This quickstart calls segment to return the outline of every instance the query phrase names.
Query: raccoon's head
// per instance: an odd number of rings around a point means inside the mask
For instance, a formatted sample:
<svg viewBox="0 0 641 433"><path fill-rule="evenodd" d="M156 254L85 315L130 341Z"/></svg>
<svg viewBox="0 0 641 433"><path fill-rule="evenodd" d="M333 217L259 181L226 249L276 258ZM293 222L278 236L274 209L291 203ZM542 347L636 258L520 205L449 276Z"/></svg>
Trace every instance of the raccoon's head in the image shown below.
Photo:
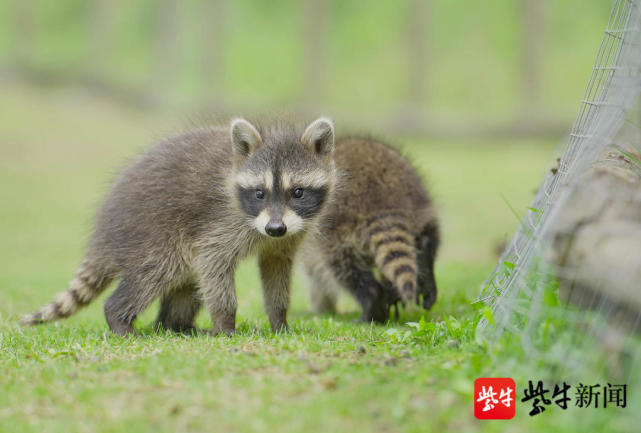
<svg viewBox="0 0 641 433"><path fill-rule="evenodd" d="M248 216L252 226L261 234L271 237L282 237L304 231L320 212L332 191L335 183L334 148L334 125L328 118L319 118L310 124L300 135L292 125L277 124L268 128L256 127L244 119L236 119L231 122L230 131L234 157L234 167L232 191L241 210Z"/></svg>

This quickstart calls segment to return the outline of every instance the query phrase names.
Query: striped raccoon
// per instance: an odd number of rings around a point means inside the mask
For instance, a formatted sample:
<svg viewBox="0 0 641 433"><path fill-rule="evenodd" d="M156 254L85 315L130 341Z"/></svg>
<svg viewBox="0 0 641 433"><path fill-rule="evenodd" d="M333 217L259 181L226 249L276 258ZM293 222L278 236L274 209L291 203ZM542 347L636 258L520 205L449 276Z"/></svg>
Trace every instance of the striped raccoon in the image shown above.
<svg viewBox="0 0 641 433"><path fill-rule="evenodd" d="M234 333L237 304L233 273L239 260L251 253L257 253L263 286L264 304L272 329L276 331L287 328L286 315L289 305L290 275L294 255L305 233L315 228L318 217L331 197L335 185L334 128L330 119L319 118L300 133L292 125L280 122L264 127L255 127L244 119L234 119L229 126L197 130L159 143L140 156L122 173L102 207L84 259L67 291L60 294L54 302L23 318L23 324L30 325L67 317L92 301L116 278L120 279L118 287L105 304L106 319L111 330L118 335L134 334L133 321L156 297L162 300L156 326L180 332L192 330L194 318L202 303L208 308L214 327L213 332Z"/></svg>
<svg viewBox="0 0 641 433"><path fill-rule="evenodd" d="M420 177L407 160L389 146L380 141L367 138L354 137L337 140L335 157L337 170L342 174L334 198L324 215L319 235L311 236L306 239L299 255L309 280L310 299L316 312L335 312L337 287L346 288L362 307L362 321L385 322L389 317L390 307L400 301L404 303L415 302L427 309L435 303L437 292L433 269L434 261L439 244L439 226L433 203ZM375 276L374 268L379 272L379 278Z"/></svg>

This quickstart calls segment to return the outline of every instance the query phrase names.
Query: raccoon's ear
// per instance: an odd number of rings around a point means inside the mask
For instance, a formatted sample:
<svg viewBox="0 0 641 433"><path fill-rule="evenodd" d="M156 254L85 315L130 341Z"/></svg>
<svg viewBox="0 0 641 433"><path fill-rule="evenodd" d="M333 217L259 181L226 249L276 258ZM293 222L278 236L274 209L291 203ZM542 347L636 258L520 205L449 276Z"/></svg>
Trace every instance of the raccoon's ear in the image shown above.
<svg viewBox="0 0 641 433"><path fill-rule="evenodd" d="M334 149L334 127L333 123L329 118L321 117L310 124L306 129L301 138L302 143L312 148L315 153L321 155L328 155L332 153Z"/></svg>
<svg viewBox="0 0 641 433"><path fill-rule="evenodd" d="M237 158L243 159L248 156L256 150L262 145L262 139L260 134L254 126L246 120L241 118L237 118L232 120L230 127L230 132L233 150Z"/></svg>

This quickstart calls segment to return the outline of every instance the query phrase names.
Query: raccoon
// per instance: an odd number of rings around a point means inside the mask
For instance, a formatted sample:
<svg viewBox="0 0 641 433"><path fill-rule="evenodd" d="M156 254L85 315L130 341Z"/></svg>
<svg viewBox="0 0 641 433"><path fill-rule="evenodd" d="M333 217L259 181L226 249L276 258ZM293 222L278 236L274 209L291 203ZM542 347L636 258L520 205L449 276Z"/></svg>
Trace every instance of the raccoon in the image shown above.
<svg viewBox="0 0 641 433"><path fill-rule="evenodd" d="M286 316L289 304L290 276L294 255L305 233L313 229L327 202L331 200L336 178L334 158L334 125L328 118L318 118L301 133L290 123L276 122L266 126L255 126L241 118L232 120L229 126L195 130L157 144L137 158L119 177L99 213L95 230L89 242L86 255L67 291L61 293L54 302L23 318L23 324L30 325L67 317L92 301L116 278L120 279L118 287L105 303L106 320L112 332L121 335L134 334L133 321L158 296L161 303L156 326L179 332L192 331L195 315L203 303L211 315L214 333L234 333L237 304L233 273L239 260L251 253L257 253L262 283L265 309L273 331L287 329Z"/></svg>
<svg viewBox="0 0 641 433"><path fill-rule="evenodd" d="M307 237L299 254L309 281L309 291L313 309L318 312L334 312L336 304L336 287L345 287L362 306L362 320L384 322L389 318L390 307L399 301L420 303L426 310L436 302L437 290L434 275L434 262L440 240L438 220L432 199L424 187L421 178L406 159L388 145L378 140L358 137L337 140L335 157L337 170L342 174L333 200L324 214L319 235ZM374 274L375 267L380 275Z"/></svg>

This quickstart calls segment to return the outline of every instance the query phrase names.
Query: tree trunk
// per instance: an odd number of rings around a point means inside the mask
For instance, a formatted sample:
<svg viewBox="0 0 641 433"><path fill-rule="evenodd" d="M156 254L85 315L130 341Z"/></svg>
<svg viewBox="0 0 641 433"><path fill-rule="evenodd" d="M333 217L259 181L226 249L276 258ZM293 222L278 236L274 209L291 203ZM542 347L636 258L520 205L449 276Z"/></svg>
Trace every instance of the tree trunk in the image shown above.
<svg viewBox="0 0 641 433"><path fill-rule="evenodd" d="M552 261L559 269L561 296L571 303L586 308L610 312L615 326L622 326L627 330L640 328L641 308L641 256L638 251L641 244L641 167L638 162L627 158L616 146L610 145L597 159L582 177L580 184L571 191L569 198L556 222L556 229L552 239Z"/></svg>

